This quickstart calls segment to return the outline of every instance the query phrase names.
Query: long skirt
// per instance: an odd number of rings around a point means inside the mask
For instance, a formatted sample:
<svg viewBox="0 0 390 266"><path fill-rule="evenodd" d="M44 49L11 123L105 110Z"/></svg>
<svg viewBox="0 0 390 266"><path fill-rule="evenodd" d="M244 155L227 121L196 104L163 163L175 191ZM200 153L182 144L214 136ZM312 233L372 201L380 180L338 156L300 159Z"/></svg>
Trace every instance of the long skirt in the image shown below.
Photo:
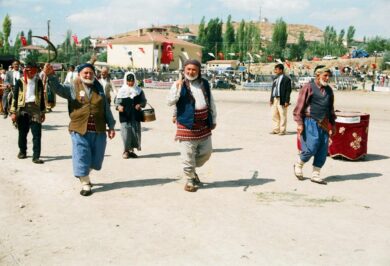
<svg viewBox="0 0 390 266"><path fill-rule="evenodd" d="M123 142L124 147L124 151L131 151L134 149L141 150L141 123L137 121L133 120L134 121L126 122L122 122L121 125L121 134Z"/></svg>

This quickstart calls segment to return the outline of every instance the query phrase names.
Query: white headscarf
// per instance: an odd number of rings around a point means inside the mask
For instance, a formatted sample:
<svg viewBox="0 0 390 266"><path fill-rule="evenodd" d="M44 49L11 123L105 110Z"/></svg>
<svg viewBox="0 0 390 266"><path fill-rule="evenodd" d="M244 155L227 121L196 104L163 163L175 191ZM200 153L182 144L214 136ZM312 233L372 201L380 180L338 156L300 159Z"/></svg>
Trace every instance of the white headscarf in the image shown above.
<svg viewBox="0 0 390 266"><path fill-rule="evenodd" d="M140 94L141 94L142 90L137 85L137 80L135 74L132 72L126 72L123 80L124 80L122 87L119 90L117 96L117 98L126 98L130 97L132 99ZM130 75L131 73L134 77L134 85L131 87L130 88L127 84L127 76Z"/></svg>

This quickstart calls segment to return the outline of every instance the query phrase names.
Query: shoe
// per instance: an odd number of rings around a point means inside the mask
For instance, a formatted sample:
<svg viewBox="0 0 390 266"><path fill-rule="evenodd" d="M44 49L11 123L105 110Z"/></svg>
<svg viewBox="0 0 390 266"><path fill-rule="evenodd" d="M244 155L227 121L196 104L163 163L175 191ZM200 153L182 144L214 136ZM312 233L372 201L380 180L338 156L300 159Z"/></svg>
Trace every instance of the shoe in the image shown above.
<svg viewBox="0 0 390 266"><path fill-rule="evenodd" d="M198 186L195 184L194 180L189 180L188 182L187 180L186 186L185 184L184 190L188 192L196 192L198 190Z"/></svg>
<svg viewBox="0 0 390 266"><path fill-rule="evenodd" d="M92 191L89 187L89 189L84 189L84 188L80 191L80 195L84 196L88 196L92 195Z"/></svg>
<svg viewBox="0 0 390 266"><path fill-rule="evenodd" d="M316 167L313 167L313 170L311 180L312 182L324 185L328 184L327 183L325 180L320 177L320 168Z"/></svg>
<svg viewBox="0 0 390 266"><path fill-rule="evenodd" d="M138 158L138 157L134 152L130 152L129 155L130 158Z"/></svg>
<svg viewBox="0 0 390 266"><path fill-rule="evenodd" d="M277 134L280 136L286 135L286 133L285 132L281 132Z"/></svg>
<svg viewBox="0 0 390 266"><path fill-rule="evenodd" d="M302 172L303 168L303 164L299 163L295 163L294 166L294 173L298 180L304 180L303 171Z"/></svg>
<svg viewBox="0 0 390 266"><path fill-rule="evenodd" d="M273 135L278 134L280 133L277 131L272 131L268 133L271 134L275 134Z"/></svg>
<svg viewBox="0 0 390 266"><path fill-rule="evenodd" d="M131 156L130 155L128 151L126 151L122 154L122 158L125 159L127 159Z"/></svg>
<svg viewBox="0 0 390 266"><path fill-rule="evenodd" d="M33 158L32 161L33 163L38 164L43 164L44 162L44 161L38 158Z"/></svg>
<svg viewBox="0 0 390 266"><path fill-rule="evenodd" d="M194 176L193 183L197 186L201 186L202 184L202 183L199 178L197 174L195 173L194 172L195 178Z"/></svg>
<svg viewBox="0 0 390 266"><path fill-rule="evenodd" d="M23 159L27 158L26 154L21 152L19 152L17 156L17 158L22 159Z"/></svg>
<svg viewBox="0 0 390 266"><path fill-rule="evenodd" d="M7 119L8 115L9 114L4 114L3 117L5 119Z"/></svg>

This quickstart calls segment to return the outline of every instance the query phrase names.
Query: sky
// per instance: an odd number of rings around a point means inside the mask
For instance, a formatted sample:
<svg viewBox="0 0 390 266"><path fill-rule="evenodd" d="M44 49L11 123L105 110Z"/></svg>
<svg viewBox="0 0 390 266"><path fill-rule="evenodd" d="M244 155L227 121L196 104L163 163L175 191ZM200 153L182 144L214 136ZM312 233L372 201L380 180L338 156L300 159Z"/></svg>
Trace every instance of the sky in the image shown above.
<svg viewBox="0 0 390 266"><path fill-rule="evenodd" d="M208 19L219 17L225 22L229 13L234 21L249 20L258 20L260 16L272 22L279 18L290 24L310 24L324 30L327 25L333 26L338 32L352 25L356 28L355 38L362 40L364 36L369 37L381 36L390 39L390 31L388 15L390 11L390 0L235 0L115 0L24 0L0 0L0 24L8 13L12 21L11 40L15 39L16 34L21 31L27 33L30 28L34 35L47 35L48 20L50 20L50 38L56 44L61 43L65 38L66 33L69 29L81 39L87 36L98 37L105 37L153 25L176 24L184 25L195 23L199 23L203 16Z"/></svg>

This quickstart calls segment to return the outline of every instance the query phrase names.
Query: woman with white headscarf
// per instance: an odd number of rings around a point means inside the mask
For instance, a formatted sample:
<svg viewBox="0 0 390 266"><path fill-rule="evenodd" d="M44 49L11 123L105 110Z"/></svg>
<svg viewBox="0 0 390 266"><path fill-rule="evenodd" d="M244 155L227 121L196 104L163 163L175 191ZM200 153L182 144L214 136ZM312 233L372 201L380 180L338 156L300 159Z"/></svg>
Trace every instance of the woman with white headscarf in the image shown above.
<svg viewBox="0 0 390 266"><path fill-rule="evenodd" d="M141 127L142 113L141 109L146 105L147 101L144 93L141 88L137 86L137 82L135 74L131 72L126 72L124 78L124 84L119 90L115 101L116 107L119 112L119 117L121 125L121 134L123 141L124 147L124 151L122 156L124 159L133 158L139 157L134 153L134 149L141 150Z"/></svg>

